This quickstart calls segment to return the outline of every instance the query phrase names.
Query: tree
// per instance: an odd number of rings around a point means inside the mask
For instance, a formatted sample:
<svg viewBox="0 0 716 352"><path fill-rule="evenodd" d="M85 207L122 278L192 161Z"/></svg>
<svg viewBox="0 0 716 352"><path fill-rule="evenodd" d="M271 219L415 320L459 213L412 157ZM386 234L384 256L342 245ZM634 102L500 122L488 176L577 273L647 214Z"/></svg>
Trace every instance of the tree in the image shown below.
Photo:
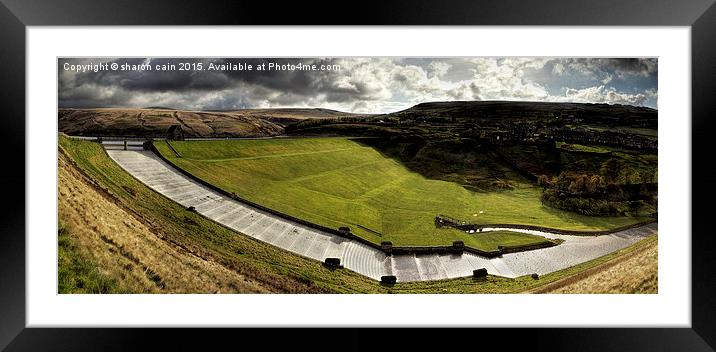
<svg viewBox="0 0 716 352"><path fill-rule="evenodd" d="M638 184L642 183L642 179L640 174L637 171L630 167L624 165L620 170L617 178L617 182L623 184Z"/></svg>
<svg viewBox="0 0 716 352"><path fill-rule="evenodd" d="M587 183L587 190L590 194L594 194L602 191L602 190L604 186L604 179L602 176L598 175L595 174L590 177L588 182Z"/></svg>
<svg viewBox="0 0 716 352"><path fill-rule="evenodd" d="M579 183L578 181L579 187L579 192L582 193L592 193L590 192L589 191L589 186L590 178L587 174L582 174L579 178Z"/></svg>
<svg viewBox="0 0 716 352"><path fill-rule="evenodd" d="M550 185L550 181L548 176L544 175L540 175L537 180L537 182L538 186L542 187L543 191L545 191Z"/></svg>
<svg viewBox="0 0 716 352"><path fill-rule="evenodd" d="M638 214L639 210L641 207L641 201L632 201L628 203L628 205L629 209L632 214L637 217L639 216Z"/></svg>
<svg viewBox="0 0 716 352"><path fill-rule="evenodd" d="M606 161L601 165L600 170L600 174L604 177L607 182L611 183L615 183L619 177L621 170L623 166L624 162L618 159L611 158Z"/></svg>

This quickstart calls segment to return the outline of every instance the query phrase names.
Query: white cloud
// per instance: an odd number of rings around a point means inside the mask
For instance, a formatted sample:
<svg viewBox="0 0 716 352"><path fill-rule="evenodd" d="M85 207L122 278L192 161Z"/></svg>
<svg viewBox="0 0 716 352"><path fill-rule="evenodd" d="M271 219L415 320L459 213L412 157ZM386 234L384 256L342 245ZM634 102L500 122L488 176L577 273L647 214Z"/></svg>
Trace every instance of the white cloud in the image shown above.
<svg viewBox="0 0 716 352"><path fill-rule="evenodd" d="M618 104L639 105L643 105L645 101L651 97L655 97L656 91L654 90L651 96L644 93L631 94L617 91L615 88L602 85L580 89L567 88L564 97L556 97L558 101L583 102Z"/></svg>
<svg viewBox="0 0 716 352"><path fill-rule="evenodd" d="M430 72L430 77L435 77L441 79L444 77L452 66L452 65L442 61L433 61L429 64Z"/></svg>
<svg viewBox="0 0 716 352"><path fill-rule="evenodd" d="M478 87L483 100L540 100L546 98L549 94L543 86L536 82L525 77L525 69L535 69L544 67L545 60L513 59L502 59L488 58L486 59L477 59L473 60L474 66L473 70L474 78L470 81Z"/></svg>
<svg viewBox="0 0 716 352"><path fill-rule="evenodd" d="M555 75L560 75L558 76L564 75L565 71L565 68L563 64L559 63L556 63L553 65L552 72Z"/></svg>

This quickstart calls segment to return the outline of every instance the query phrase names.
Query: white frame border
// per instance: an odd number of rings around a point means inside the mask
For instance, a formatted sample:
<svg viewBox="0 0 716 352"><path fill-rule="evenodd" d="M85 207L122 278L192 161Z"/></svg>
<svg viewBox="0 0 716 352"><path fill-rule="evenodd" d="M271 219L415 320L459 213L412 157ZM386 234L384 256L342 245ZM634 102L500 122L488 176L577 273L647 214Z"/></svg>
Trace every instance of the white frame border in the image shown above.
<svg viewBox="0 0 716 352"><path fill-rule="evenodd" d="M691 327L691 76L690 27L284 27L31 27L27 28L26 243L27 327L74 326L323 326L608 326ZM654 295L225 295L57 295L56 246L57 202L56 193L57 111L57 57L128 57L133 56L194 57L198 54L208 57L420 56L425 57L466 56L504 56L659 57L659 170L660 186L659 293Z"/></svg>

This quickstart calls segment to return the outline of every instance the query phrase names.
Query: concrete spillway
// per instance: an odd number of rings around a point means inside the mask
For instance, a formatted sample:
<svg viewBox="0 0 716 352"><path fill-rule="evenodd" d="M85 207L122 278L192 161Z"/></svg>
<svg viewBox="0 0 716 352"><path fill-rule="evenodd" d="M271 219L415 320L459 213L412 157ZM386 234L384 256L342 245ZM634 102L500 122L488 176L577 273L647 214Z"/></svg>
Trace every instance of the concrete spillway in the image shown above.
<svg viewBox="0 0 716 352"><path fill-rule="evenodd" d="M129 173L151 188L185 207L193 206L197 212L240 233L308 258L323 261L327 258L340 258L343 267L376 280L385 275L395 275L399 282L436 280L471 276L474 269L486 268L489 274L507 277L514 277L536 273L541 275L566 268L604 255L628 246L658 231L656 223L607 235L597 236L572 236L544 233L539 234L547 237L563 239L564 243L557 246L524 252L506 254L501 257L489 258L466 252L462 254L388 255L377 249L359 242L321 231L263 211L222 195L200 184L179 172L150 151L145 151L136 142L127 144L126 151L123 144L107 142L105 147L110 157ZM524 232L530 230L512 230Z"/></svg>

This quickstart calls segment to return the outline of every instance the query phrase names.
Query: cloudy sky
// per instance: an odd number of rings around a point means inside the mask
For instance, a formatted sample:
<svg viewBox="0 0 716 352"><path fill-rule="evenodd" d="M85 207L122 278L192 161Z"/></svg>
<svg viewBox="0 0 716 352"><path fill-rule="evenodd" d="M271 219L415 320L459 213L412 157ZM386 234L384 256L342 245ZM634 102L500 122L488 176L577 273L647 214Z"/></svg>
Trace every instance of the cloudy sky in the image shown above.
<svg viewBox="0 0 716 352"><path fill-rule="evenodd" d="M168 59L164 58L100 59L58 59L58 94L60 107L140 107L157 106L196 110L227 110L249 108L290 107L320 107L350 112L379 113L397 111L426 101L486 100L552 101L627 104L657 108L658 70L657 59L556 58L383 58L219 59ZM221 64L252 65L251 70L228 67ZM285 65L315 65L315 71ZM180 71L181 63L188 63L190 70ZM280 69L270 69L272 62ZM129 65L128 70L121 69L124 64ZM201 70L196 70L197 64L201 64Z"/></svg>

